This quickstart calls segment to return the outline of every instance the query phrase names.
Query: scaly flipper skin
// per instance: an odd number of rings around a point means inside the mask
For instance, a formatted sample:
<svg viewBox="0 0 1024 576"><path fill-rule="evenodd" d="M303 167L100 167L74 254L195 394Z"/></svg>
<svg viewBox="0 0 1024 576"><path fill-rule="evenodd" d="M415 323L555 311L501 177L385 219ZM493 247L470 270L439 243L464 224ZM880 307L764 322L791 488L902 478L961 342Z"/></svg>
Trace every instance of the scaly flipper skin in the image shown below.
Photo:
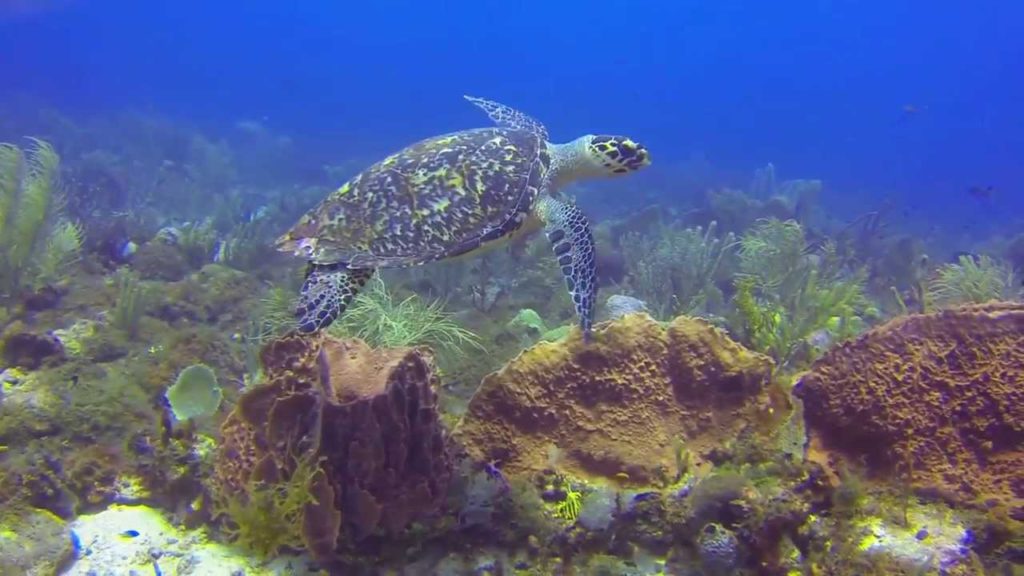
<svg viewBox="0 0 1024 576"><path fill-rule="evenodd" d="M547 140L547 131L541 123L531 117L508 106L491 100L465 95L465 99L482 109L494 123L500 126L529 131L539 136L543 140Z"/></svg>
<svg viewBox="0 0 1024 576"><path fill-rule="evenodd" d="M590 340L597 292L595 245L589 222L576 205L545 197L538 200L537 212L545 226L545 232L552 246L572 299L585 342Z"/></svg>
<svg viewBox="0 0 1024 576"><path fill-rule="evenodd" d="M310 333L326 328L340 316L362 288L375 272L373 268L350 269L344 264L321 265L310 264L300 294L295 312L299 332Z"/></svg>

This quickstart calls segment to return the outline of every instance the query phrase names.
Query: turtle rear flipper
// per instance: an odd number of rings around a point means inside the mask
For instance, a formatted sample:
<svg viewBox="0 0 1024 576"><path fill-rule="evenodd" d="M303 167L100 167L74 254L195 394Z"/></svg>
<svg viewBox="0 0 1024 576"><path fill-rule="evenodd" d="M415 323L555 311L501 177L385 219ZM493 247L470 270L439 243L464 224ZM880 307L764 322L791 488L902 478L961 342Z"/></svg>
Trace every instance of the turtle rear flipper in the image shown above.
<svg viewBox="0 0 1024 576"><path fill-rule="evenodd" d="M585 342L590 339L597 291L595 245L589 222L577 206L545 196L538 200L537 213L545 225L545 232L552 245L562 273L564 277L575 308Z"/></svg>
<svg viewBox="0 0 1024 576"><path fill-rule="evenodd" d="M310 264L300 294L295 311L299 332L310 333L326 328L339 317L365 284L374 275L375 270L371 268L350 269L344 263L326 265Z"/></svg>

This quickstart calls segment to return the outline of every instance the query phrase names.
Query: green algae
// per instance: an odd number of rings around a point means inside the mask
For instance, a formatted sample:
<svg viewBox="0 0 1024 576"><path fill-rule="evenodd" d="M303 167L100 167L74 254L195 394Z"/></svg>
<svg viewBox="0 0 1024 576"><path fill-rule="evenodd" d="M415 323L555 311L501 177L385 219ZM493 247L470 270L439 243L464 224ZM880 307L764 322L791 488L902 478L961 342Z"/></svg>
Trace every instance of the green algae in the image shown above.
<svg viewBox="0 0 1024 576"><path fill-rule="evenodd" d="M303 519L307 505L317 502L311 488L317 475L324 474L319 464L310 458L302 458L297 460L293 471L283 481L268 483L251 477L242 493L224 494L215 498L212 515L214 519L224 517L223 529L230 541L262 558L270 558L277 552L287 548L294 549L304 549Z"/></svg>

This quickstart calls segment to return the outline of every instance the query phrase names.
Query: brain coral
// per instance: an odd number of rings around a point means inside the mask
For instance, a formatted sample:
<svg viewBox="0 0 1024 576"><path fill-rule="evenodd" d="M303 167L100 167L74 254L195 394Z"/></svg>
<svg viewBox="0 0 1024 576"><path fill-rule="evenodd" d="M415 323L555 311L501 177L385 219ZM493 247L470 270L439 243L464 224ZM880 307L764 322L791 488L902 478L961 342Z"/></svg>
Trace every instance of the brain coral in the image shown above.
<svg viewBox="0 0 1024 576"><path fill-rule="evenodd" d="M826 353L799 382L796 393L804 399L806 417L818 445L865 461L872 471L883 474L897 472L918 487L935 488L960 500L995 499L1008 505L1021 518L1024 510L1024 304L1019 303L991 303L896 319Z"/></svg>
<svg viewBox="0 0 1024 576"><path fill-rule="evenodd" d="M309 489L317 500L306 507L302 521L303 540L314 556L323 561L331 560L344 532L357 539L382 531L393 532L404 529L410 522L437 509L445 495L451 471L451 459L437 409L436 379L432 357L423 348L372 349L361 341L292 334L266 345L261 354L268 383L246 391L223 425L223 441L216 460L215 491L227 496L242 494L253 479L274 484L293 473L295 457L314 456L323 472L313 475Z"/></svg>
<svg viewBox="0 0 1024 576"><path fill-rule="evenodd" d="M644 314L632 314L599 327L591 344L585 346L577 333L558 343L541 343L521 353L500 371L486 376L456 433L471 455L482 460L498 460L505 470L513 473L547 468L552 455L558 453L558 466L566 471L615 477L625 473L630 481L646 483L676 472L675 445L682 440L692 455L725 441L745 422L742 413L763 390L772 373L771 359L741 347L712 325L700 319L680 317L665 327Z"/></svg>

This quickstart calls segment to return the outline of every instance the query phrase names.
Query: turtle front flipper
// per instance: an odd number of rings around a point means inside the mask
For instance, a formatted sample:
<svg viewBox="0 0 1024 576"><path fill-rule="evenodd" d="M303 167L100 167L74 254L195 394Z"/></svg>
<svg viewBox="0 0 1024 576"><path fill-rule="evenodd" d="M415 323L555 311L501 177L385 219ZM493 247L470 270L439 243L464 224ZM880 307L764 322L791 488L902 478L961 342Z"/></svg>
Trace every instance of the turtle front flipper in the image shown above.
<svg viewBox="0 0 1024 576"><path fill-rule="evenodd" d="M299 331L305 333L315 332L327 327L337 319L375 272L373 268L350 269L344 264L319 265L310 263L308 268L295 311Z"/></svg>
<svg viewBox="0 0 1024 576"><path fill-rule="evenodd" d="M553 247L554 252L572 298L585 342L590 340L597 290L595 245L589 222L577 206L546 196L538 199L537 214L545 225L545 232Z"/></svg>

